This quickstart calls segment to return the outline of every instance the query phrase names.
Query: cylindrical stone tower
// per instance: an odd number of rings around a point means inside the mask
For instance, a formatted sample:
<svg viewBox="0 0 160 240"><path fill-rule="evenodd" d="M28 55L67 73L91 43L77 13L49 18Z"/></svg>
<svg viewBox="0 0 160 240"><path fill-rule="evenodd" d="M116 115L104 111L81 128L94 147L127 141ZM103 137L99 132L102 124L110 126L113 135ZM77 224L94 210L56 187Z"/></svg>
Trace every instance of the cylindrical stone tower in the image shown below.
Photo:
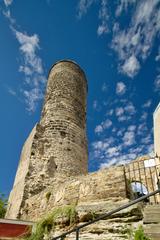
<svg viewBox="0 0 160 240"><path fill-rule="evenodd" d="M49 73L48 81L46 91L44 104L41 117L40 124L43 127L44 131L43 135L45 135L50 145L49 147L48 156L52 162L51 164L54 168L56 174L62 174L68 176L74 176L80 174L86 174L88 171L87 163L88 157L87 143L86 132L86 105L87 87L87 83L85 75L81 68L74 62L68 60L64 60L54 64Z"/></svg>
<svg viewBox="0 0 160 240"><path fill-rule="evenodd" d="M77 64L68 60L57 62L50 70L43 109L40 122L36 124L26 141L23 147L17 172L13 188L10 194L6 217L11 218L28 218L28 211L32 211L33 208L37 208L36 202L39 202L41 198L38 194L50 188L53 190L59 180L61 181L65 181L64 177L81 175L88 173L88 156L86 132L86 106L87 82L84 73Z"/></svg>

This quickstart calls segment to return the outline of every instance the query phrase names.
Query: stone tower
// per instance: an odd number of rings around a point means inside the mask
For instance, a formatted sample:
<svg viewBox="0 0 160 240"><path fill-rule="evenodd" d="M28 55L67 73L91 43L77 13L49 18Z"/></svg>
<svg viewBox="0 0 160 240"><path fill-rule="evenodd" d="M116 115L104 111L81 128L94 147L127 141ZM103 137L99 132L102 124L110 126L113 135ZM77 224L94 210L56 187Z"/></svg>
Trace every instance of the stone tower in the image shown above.
<svg viewBox="0 0 160 240"><path fill-rule="evenodd" d="M160 158L160 126L159 128L160 122L160 102L159 104L155 110L153 115L154 127L154 150L156 156Z"/></svg>
<svg viewBox="0 0 160 240"><path fill-rule="evenodd" d="M70 61L61 61L54 65L50 71L48 81L44 104L41 117L40 124L44 130L43 138L49 142L50 146L45 150L47 161L49 161L53 170L52 174L57 173L69 176L74 175L83 174L87 174L87 151L86 128L86 104L87 84L85 76L83 72L78 65Z"/></svg>
<svg viewBox="0 0 160 240"><path fill-rule="evenodd" d="M9 204L6 216L8 218L16 218L21 217L21 211L27 200L49 187L54 185L59 179L63 179L67 177L85 174L88 172L88 156L86 132L86 107L87 85L85 74L77 64L69 60L64 60L54 64L49 73L49 74L44 103L41 116L40 123L36 124L23 147L17 172L13 188L9 198Z"/></svg>
<svg viewBox="0 0 160 240"><path fill-rule="evenodd" d="M156 158L155 157L158 172L159 174L159 182L160 180L160 126L159 128L160 124L160 102L154 112L153 116L154 126L154 150Z"/></svg>

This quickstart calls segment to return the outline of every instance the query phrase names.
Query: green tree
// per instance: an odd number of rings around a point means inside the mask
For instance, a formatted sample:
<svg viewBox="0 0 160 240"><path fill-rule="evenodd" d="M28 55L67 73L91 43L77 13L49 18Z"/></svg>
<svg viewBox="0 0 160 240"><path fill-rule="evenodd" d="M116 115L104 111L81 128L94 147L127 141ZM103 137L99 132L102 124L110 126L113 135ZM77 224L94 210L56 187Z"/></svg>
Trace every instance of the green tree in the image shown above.
<svg viewBox="0 0 160 240"><path fill-rule="evenodd" d="M7 200L3 194L0 194L0 218L4 218L6 212Z"/></svg>

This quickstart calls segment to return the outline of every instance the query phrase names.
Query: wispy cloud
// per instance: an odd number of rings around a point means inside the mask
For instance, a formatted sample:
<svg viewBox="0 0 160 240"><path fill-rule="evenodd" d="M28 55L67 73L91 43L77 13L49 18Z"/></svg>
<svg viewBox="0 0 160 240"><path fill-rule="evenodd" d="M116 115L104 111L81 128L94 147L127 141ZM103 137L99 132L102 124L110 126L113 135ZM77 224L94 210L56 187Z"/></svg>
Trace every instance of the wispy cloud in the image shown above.
<svg viewBox="0 0 160 240"><path fill-rule="evenodd" d="M116 86L116 94L121 95L123 95L126 91L126 85L122 82L118 82Z"/></svg>
<svg viewBox="0 0 160 240"><path fill-rule="evenodd" d="M16 96L16 91L9 87L8 86L8 91L11 95Z"/></svg>
<svg viewBox="0 0 160 240"><path fill-rule="evenodd" d="M160 89L160 74L158 74L156 78L154 83L155 87L154 89L155 91L159 91Z"/></svg>
<svg viewBox="0 0 160 240"><path fill-rule="evenodd" d="M133 55L131 56L126 60L125 61L121 69L123 73L124 73L130 77L134 77L136 75L140 68L140 65L136 57L136 56Z"/></svg>
<svg viewBox="0 0 160 240"><path fill-rule="evenodd" d="M123 138L123 142L125 146L129 146L135 144L135 132L133 131L128 131L126 132L125 133Z"/></svg>
<svg viewBox="0 0 160 240"><path fill-rule="evenodd" d="M142 108L149 108L151 106L152 102L152 100L150 99L146 101L142 106Z"/></svg>
<svg viewBox="0 0 160 240"><path fill-rule="evenodd" d="M97 33L99 36L103 34L108 32L109 31L108 24L109 15L108 10L108 0L101 0L101 6L99 12L99 18L101 22L102 23L98 26Z"/></svg>
<svg viewBox="0 0 160 240"><path fill-rule="evenodd" d="M143 63L147 58L150 54L152 50L153 44L156 38L160 31L160 11L158 5L160 0L143 0L139 1L135 0L120 0L115 3L115 15L112 11L112 18L111 16L109 4L111 0L100 0L99 17L100 22L97 32L98 35L101 35L105 33L112 32L113 35L111 47L117 53L119 61L118 65L119 67L119 71L124 74L131 78L133 78L139 71ZM93 3L96 3L96 0L80 0L78 7L79 14L80 18L84 13L85 15L90 6L91 7ZM127 11L132 6L131 18L126 29L122 26L119 20L123 11ZM157 53L156 62L160 57ZM111 25L108 27L108 23Z"/></svg>
<svg viewBox="0 0 160 240"><path fill-rule="evenodd" d="M11 16L10 7L13 1L11 0L4 0L4 3L6 7L6 9L3 13L5 17L9 20L9 25L11 30L15 36L19 44L20 57L20 61L19 72L23 73L24 75L23 80L19 88L19 92L17 92L10 87L8 90L9 93L16 96L26 103L26 108L28 112L34 112L36 108L36 106L39 100L43 98L43 93L46 80L43 67L42 60L38 55L38 52L40 48L39 43L40 42L39 37L37 34L30 35L23 31L18 31L18 26L17 28L16 20ZM21 94L21 97L17 96Z"/></svg>
<svg viewBox="0 0 160 240"><path fill-rule="evenodd" d="M86 15L87 11L95 1L96 0L80 0L78 6L78 17L81 18L85 13Z"/></svg>
<svg viewBox="0 0 160 240"><path fill-rule="evenodd" d="M6 7L7 7L12 4L13 0L4 0L4 3Z"/></svg>
<svg viewBox="0 0 160 240"><path fill-rule="evenodd" d="M128 102L128 104L124 107L126 108L124 108L126 112L127 112L131 115L135 114L136 112L136 111L135 107L132 102Z"/></svg>
<svg viewBox="0 0 160 240"><path fill-rule="evenodd" d="M117 7L116 12L116 16L120 16L123 10L127 11L128 7L132 4L135 4L137 0L120 0L120 3Z"/></svg>
<svg viewBox="0 0 160 240"><path fill-rule="evenodd" d="M104 120L106 121L101 122L101 124L97 125L95 129L95 133L99 134L103 132L105 130L111 127L112 125L112 121L108 119Z"/></svg>
<svg viewBox="0 0 160 240"><path fill-rule="evenodd" d="M98 112L101 111L101 106L97 100L94 100L93 103L93 109Z"/></svg>
<svg viewBox="0 0 160 240"><path fill-rule="evenodd" d="M116 116L120 116L124 114L124 108L120 107L117 107L115 110L115 114Z"/></svg>
<svg viewBox="0 0 160 240"><path fill-rule="evenodd" d="M43 96L43 91L46 80L44 76L44 72L41 58L37 55L37 51L39 50L39 38L37 34L30 36L26 33L21 32L12 27L13 28L11 28L16 38L20 45L19 49L22 57L21 64L19 68L20 72L24 73L25 78L24 76L25 85L26 87L21 90L23 92L27 106L27 110L30 112L34 112L37 103Z"/></svg>
<svg viewBox="0 0 160 240"><path fill-rule="evenodd" d="M121 30L119 24L115 24L114 29L114 37L112 43L113 49L117 52L120 62L120 69L122 72L130 77L134 77L140 69L140 62L142 62L148 57L151 52L154 40L156 36L160 30L160 26L159 22L160 16L159 9L156 7L160 0L142 0L137 3L136 9L132 17L131 22L128 28L129 29Z"/></svg>
<svg viewBox="0 0 160 240"><path fill-rule="evenodd" d="M159 46L158 53L155 59L156 61L160 61L160 48Z"/></svg>
<svg viewBox="0 0 160 240"><path fill-rule="evenodd" d="M106 83L103 83L102 87L102 91L105 92L107 91L107 87Z"/></svg>

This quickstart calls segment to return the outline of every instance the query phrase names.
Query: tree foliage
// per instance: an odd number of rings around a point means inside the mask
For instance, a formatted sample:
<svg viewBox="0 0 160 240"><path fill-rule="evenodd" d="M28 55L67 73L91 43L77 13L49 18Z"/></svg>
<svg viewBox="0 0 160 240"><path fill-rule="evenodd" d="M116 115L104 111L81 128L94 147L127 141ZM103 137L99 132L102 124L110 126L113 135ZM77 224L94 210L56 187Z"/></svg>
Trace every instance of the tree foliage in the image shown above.
<svg viewBox="0 0 160 240"><path fill-rule="evenodd" d="M4 218L6 211L7 201L4 195L2 194L0 194L0 218Z"/></svg>

